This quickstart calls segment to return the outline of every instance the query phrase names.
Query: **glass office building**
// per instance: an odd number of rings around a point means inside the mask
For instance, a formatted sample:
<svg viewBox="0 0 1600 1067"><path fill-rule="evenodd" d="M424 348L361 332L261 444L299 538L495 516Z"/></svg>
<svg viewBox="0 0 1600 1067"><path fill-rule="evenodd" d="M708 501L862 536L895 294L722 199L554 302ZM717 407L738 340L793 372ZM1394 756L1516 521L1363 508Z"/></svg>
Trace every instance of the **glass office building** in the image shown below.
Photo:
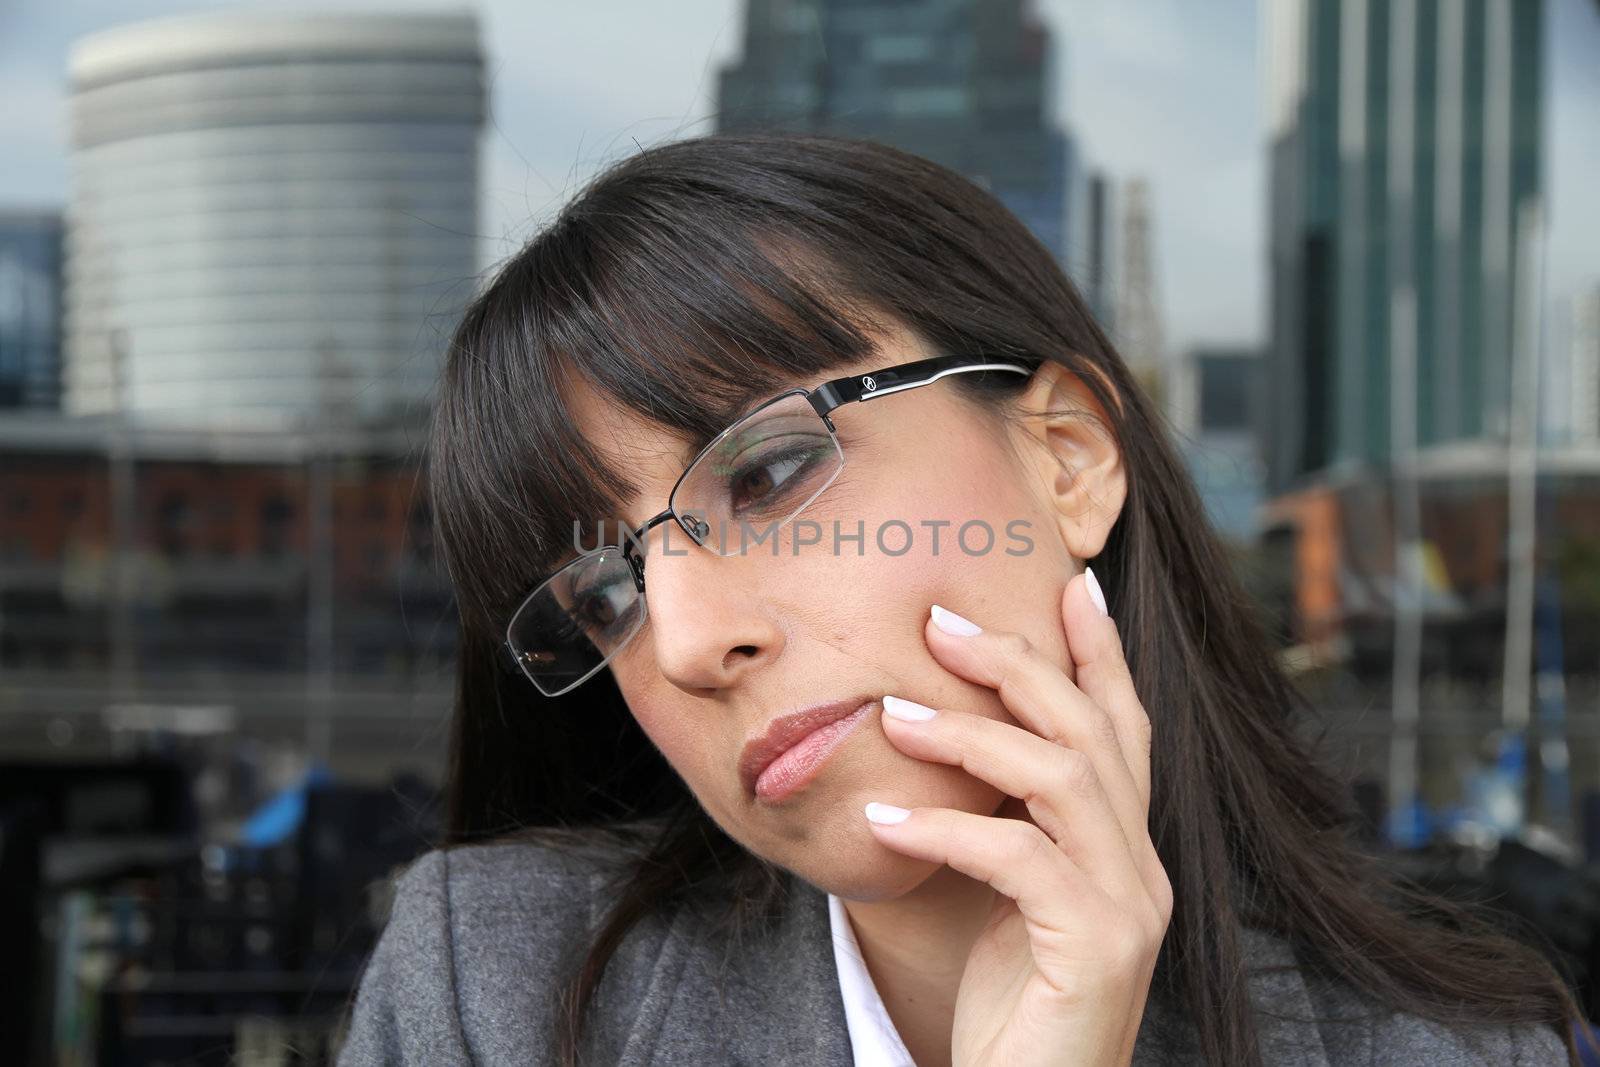
<svg viewBox="0 0 1600 1067"><path fill-rule="evenodd" d="M1417 447L1505 437L1510 429L1511 367L1519 250L1531 235L1527 209L1539 203L1543 0L1287 0L1262 5L1269 30L1271 330L1268 462L1275 492L1334 464L1387 464L1391 453L1393 371L1410 365L1416 406L1411 418Z"/></svg>
<svg viewBox="0 0 1600 1067"><path fill-rule="evenodd" d="M1049 32L1024 0L937 0L911 5L885 0L746 0L743 59L721 72L717 113L718 131L789 128L866 138L911 151L960 172L992 192L1016 213L1066 267L1072 247L1069 212L1075 169L1073 141L1056 120L1057 57Z"/></svg>
<svg viewBox="0 0 1600 1067"><path fill-rule="evenodd" d="M60 313L62 221L58 211L0 211L0 409L54 409L60 402Z"/></svg>

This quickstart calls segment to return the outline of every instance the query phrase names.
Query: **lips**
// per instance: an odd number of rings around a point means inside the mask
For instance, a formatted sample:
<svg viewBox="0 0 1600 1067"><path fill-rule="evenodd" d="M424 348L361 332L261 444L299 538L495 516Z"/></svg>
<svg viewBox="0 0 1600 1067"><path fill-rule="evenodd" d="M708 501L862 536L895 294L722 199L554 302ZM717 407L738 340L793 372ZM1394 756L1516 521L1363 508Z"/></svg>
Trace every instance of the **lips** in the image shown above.
<svg viewBox="0 0 1600 1067"><path fill-rule="evenodd" d="M780 756L816 731L851 715L876 698L870 694L860 694L809 708L777 718L769 724L764 734L750 740L744 747L739 765L740 778L747 794L756 795L756 784L763 771Z"/></svg>

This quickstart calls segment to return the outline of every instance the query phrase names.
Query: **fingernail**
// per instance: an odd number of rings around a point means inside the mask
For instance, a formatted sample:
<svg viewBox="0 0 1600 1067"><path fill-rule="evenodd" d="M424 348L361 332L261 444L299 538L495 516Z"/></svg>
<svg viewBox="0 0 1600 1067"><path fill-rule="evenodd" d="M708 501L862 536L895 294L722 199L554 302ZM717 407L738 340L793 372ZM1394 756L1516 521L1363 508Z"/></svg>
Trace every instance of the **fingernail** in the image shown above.
<svg viewBox="0 0 1600 1067"><path fill-rule="evenodd" d="M1085 570L1087 587L1092 599L1103 615L1108 615L1107 604L1103 592L1091 567L1086 566Z"/></svg>
<svg viewBox="0 0 1600 1067"><path fill-rule="evenodd" d="M870 802L865 805L864 811L869 821L880 824L894 824L904 821L910 814L909 809L878 802Z"/></svg>
<svg viewBox="0 0 1600 1067"><path fill-rule="evenodd" d="M932 617L937 627L947 633L959 636L971 636L981 632L981 628L964 618L935 604L932 607Z"/></svg>
<svg viewBox="0 0 1600 1067"><path fill-rule="evenodd" d="M925 721L932 718L936 714L936 710L916 702L886 695L882 699L883 706L886 714L899 719L915 722Z"/></svg>

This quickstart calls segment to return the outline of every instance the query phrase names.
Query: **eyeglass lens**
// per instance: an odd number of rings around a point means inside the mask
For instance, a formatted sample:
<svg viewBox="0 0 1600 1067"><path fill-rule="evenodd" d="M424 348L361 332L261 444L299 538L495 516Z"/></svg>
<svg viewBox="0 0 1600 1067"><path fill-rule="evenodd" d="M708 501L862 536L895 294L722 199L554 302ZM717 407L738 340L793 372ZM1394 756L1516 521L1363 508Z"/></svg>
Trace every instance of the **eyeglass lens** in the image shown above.
<svg viewBox="0 0 1600 1067"><path fill-rule="evenodd" d="M740 420L707 446L681 478L669 504L699 544L723 557L775 546L771 539L836 478L845 461L837 440L803 393L782 396ZM611 548L573 561L534 591L514 615L507 634L522 669L546 695L555 695L584 681L612 657L638 629L644 617L644 603L621 548Z"/></svg>

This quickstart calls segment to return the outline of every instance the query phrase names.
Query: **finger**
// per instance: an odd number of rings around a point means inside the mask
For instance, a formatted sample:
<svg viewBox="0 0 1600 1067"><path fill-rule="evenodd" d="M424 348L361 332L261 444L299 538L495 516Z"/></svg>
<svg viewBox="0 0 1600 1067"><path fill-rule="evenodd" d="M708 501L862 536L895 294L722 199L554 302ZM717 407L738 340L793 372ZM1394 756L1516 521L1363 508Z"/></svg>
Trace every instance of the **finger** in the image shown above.
<svg viewBox="0 0 1600 1067"><path fill-rule="evenodd" d="M1096 916L1112 914L1115 906L1084 872L1035 825L1021 820L996 818L948 808L920 807L911 809L902 822L887 824L868 820L873 834L886 845L903 854L946 865L986 884L1015 901L1025 916L1045 930L1088 938L1099 925ZM867 805L869 816L877 805Z"/></svg>
<svg viewBox="0 0 1600 1067"><path fill-rule="evenodd" d="M1170 915L1172 896L1171 883L1148 834L1151 781L1151 721L1135 689L1115 620L1099 606L1105 602L1103 589L1099 601L1093 596L1090 569L1086 567L1085 574L1068 582L1062 598L1063 623L1074 664L1074 684L1099 708L1104 709L1118 736L1118 747L1134 784L1145 830L1144 849L1134 848L1147 891L1162 916Z"/></svg>
<svg viewBox="0 0 1600 1067"><path fill-rule="evenodd" d="M1014 631L986 630L963 636L947 632L938 624L944 610L936 606L925 629L926 640L936 657L951 671L975 683L996 689L1014 718L1047 741L1085 753L1093 761L1122 829L1131 843L1148 836L1148 816L1127 763L1120 752L1120 737L1107 711L1093 701L1069 679L1061 666L1047 658L1023 635Z"/></svg>
<svg viewBox="0 0 1600 1067"><path fill-rule="evenodd" d="M913 711L925 706L890 696L884 696L883 728L893 744L912 757L956 766L1023 801L1034 823L1114 900L1145 899L1144 882L1125 835L1091 761L1084 753L1052 743L1011 723L960 711L939 709L927 720L909 721L893 714L909 704Z"/></svg>
<svg viewBox="0 0 1600 1067"><path fill-rule="evenodd" d="M1142 810L1149 812L1152 723L1136 691L1115 620L1100 611L1091 596L1088 572L1070 580L1063 594L1062 608L1070 652L1074 662L1077 687L1108 714L1118 734L1122 753L1137 790Z"/></svg>

